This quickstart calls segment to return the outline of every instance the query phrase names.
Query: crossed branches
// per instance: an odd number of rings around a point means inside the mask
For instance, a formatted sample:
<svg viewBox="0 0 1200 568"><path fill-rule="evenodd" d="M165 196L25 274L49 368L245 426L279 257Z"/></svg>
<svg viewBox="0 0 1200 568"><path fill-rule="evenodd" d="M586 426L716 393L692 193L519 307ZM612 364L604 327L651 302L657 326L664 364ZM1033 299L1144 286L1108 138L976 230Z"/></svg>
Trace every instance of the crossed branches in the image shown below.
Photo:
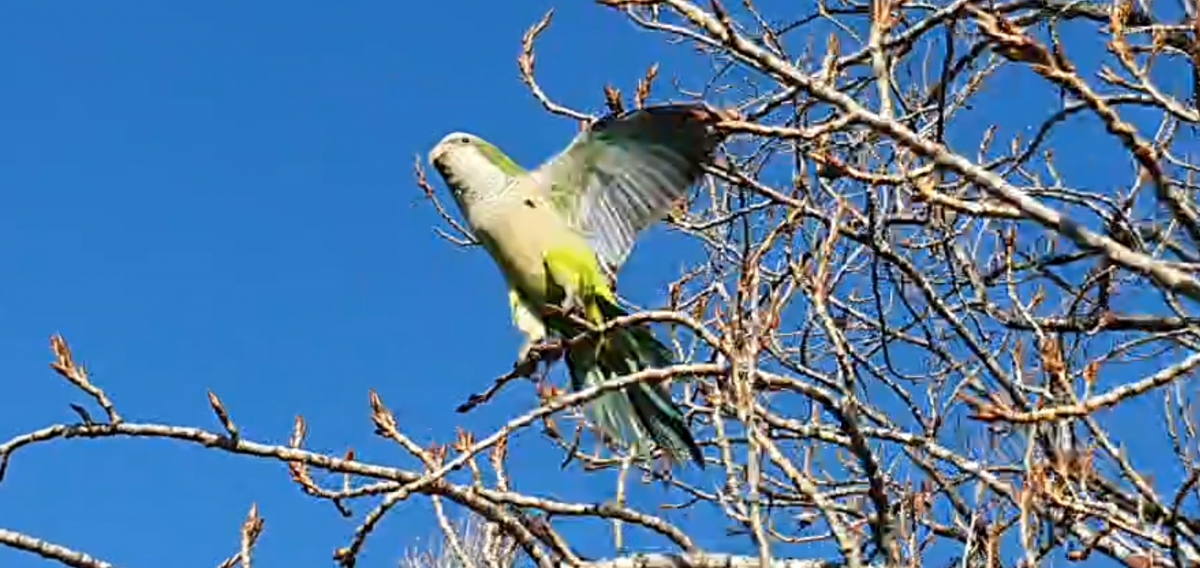
<svg viewBox="0 0 1200 568"><path fill-rule="evenodd" d="M596 106L616 111L660 98L690 99L724 109L726 141L704 182L671 212L666 224L708 252L665 287L668 300L610 325L650 324L669 338L680 362L567 395L539 375L572 341L545 345L458 408L468 412L523 377L539 383L532 409L485 436L459 429L452 443L421 447L377 393L364 393L376 433L405 450L406 465L378 464L305 450L306 423L298 416L289 444L271 445L244 439L231 412L210 392L218 429L130 421L91 379L59 336L52 339L55 371L90 397L100 412L75 407L81 421L34 430L0 445L0 480L14 455L41 444L106 437L164 438L248 457L285 462L293 483L356 522L334 560L352 567L379 521L407 499L429 499L445 540L444 554L458 566L508 568L522 555L542 567L789 566L1031 565L1057 554L1084 561L1096 553L1132 568L1200 563L1200 520L1195 499L1200 457L1193 397L1200 327L1200 219L1195 201L1197 165L1188 135L1200 120L1195 80L1186 94L1163 76L1200 77L1196 8L1185 0L1183 21L1146 3L1085 4L1053 0L973 1L819 0L803 5L665 0L600 0L613 14L711 60L709 73L681 75L665 61L628 80L597 86ZM598 394L638 380L675 386L711 467L703 482L684 479L612 450L588 451L589 424L575 409ZM590 502L572 502L514 491L509 439L533 429L579 467L561 475L617 471L613 492ZM666 510L688 509L752 543L758 553L739 557L699 547L687 526L627 505L627 494L635 483L659 485ZM566 516L611 525L616 552L630 529L660 534L678 549L667 554L588 559L557 528ZM550 12L521 37L520 79L546 112L585 124L596 114L555 101L536 81L537 40L552 29ZM0 529L0 543L78 566L110 566L81 552ZM416 161L416 181L456 245L472 244ZM221 566L248 566L264 522L253 506L235 554ZM1172 455L1154 461L1136 451L1145 424L1160 424ZM1101 152L1109 183L1099 188L1084 173ZM342 474L339 487L317 484L313 470ZM1062 97L1057 107L1028 102L1036 92ZM374 497L377 502L358 519L349 504ZM465 515L475 532L461 530L452 513ZM1167 460L1183 477L1163 480ZM1082 118L1099 125L1081 138Z"/></svg>

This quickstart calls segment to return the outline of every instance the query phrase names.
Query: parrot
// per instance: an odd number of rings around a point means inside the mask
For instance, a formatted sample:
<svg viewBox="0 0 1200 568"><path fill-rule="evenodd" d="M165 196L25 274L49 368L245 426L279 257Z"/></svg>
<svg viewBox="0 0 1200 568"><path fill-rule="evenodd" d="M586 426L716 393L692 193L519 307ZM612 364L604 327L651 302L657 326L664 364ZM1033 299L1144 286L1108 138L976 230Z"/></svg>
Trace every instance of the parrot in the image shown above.
<svg viewBox="0 0 1200 568"><path fill-rule="evenodd" d="M443 179L476 241L487 251L506 280L513 324L526 337L518 358L523 360L551 334L567 340L589 330L580 319L595 327L629 314L617 304L616 277L642 230L665 218L671 207L701 178L721 139L715 128L720 113L701 103L665 103L627 111L612 111L584 126L565 148L533 170L525 170L496 146L475 135L463 132L449 133L429 151L428 160ZM663 384L641 382L603 394L584 406L596 427L605 435L644 457L651 441L674 463L693 462L704 469L704 458L680 410ZM564 358L573 391L646 369L670 366L673 353L644 325L618 327L600 338L568 346Z"/></svg>

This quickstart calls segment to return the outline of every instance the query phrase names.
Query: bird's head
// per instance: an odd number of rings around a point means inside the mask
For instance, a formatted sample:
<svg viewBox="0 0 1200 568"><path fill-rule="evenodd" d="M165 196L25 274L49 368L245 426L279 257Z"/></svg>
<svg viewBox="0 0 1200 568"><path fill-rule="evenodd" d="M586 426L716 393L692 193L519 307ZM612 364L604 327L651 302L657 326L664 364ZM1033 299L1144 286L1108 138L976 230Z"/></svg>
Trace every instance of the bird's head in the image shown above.
<svg viewBox="0 0 1200 568"><path fill-rule="evenodd" d="M479 137L468 133L455 132L445 136L429 153L429 161L446 182L460 206L464 206L499 195L515 177L525 172L496 147Z"/></svg>

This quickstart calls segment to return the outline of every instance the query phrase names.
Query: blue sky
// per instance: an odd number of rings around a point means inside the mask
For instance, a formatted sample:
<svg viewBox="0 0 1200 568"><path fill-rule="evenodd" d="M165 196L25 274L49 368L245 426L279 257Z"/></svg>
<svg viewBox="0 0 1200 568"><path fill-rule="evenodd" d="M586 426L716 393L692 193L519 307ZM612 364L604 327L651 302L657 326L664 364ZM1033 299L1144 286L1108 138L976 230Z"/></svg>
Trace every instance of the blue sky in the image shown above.
<svg viewBox="0 0 1200 568"><path fill-rule="evenodd" d="M287 3L164 3L8 3L0 13L0 263L5 271L0 283L0 438L75 418L67 404L90 402L50 371L49 335L62 332L128 420L219 427L207 405L205 390L217 392L247 437L282 444L297 413L308 419L308 448L339 453L352 446L362 459L415 467L401 450L371 435L367 389L377 390L417 442L450 442L458 424L484 434L533 403L523 385L466 418L453 408L509 366L520 340L511 328L501 278L481 250L458 250L432 233L437 219L412 182L411 162L450 130L471 130L506 148L520 162L533 165L567 142L577 126L546 114L519 80L515 61L522 32L553 4L560 5L554 24L539 43L538 75L547 91L566 104L597 111L606 80L629 91L649 63L662 62L662 77L704 78L708 66L690 49L634 29L622 17L589 3L527 0L480 12L478 1ZM329 565L333 549L345 545L366 507L348 522L289 482L285 466L162 441L103 440L60 442L20 453L0 487L0 526L80 549L122 566L213 566L234 550L246 509L256 501L268 525L257 554L260 566ZM521 456L517 488L588 502L611 492L611 478L558 470L559 457L528 432L512 443ZM680 273L683 262L668 235L654 233L640 247L623 273L622 292L638 301L660 302L662 284ZM436 534L427 506L419 500L399 507L367 545L359 566L393 566L405 548ZM676 512L702 547L748 553L743 541L722 536L723 522ZM1078 153L1072 168L1100 184L1106 176L1097 153ZM27 568L50 565L32 556L0 548L0 565ZM588 554L609 555L607 538L577 530ZM957 134L973 139L991 118L981 114ZM641 550L665 549L665 542L651 538L630 541ZM1029 85L1030 76L1015 72L1011 86ZM1042 90L1038 102L1053 106L1057 98Z"/></svg>
<svg viewBox="0 0 1200 568"><path fill-rule="evenodd" d="M8 3L0 11L0 175L6 188L0 197L0 375L0 437L75 418L67 404L89 402L49 370L48 336L61 331L128 419L217 427L206 404L206 388L217 392L248 437L283 443L297 413L309 421L309 448L339 452L353 446L362 458L412 466L401 450L373 437L366 392L376 388L417 442L451 441L456 424L484 433L533 403L527 386L464 418L453 407L509 367L520 340L510 328L500 276L480 250L461 251L434 236L435 216L412 183L411 162L450 130L469 129L502 144L522 163L536 163L574 135L575 123L548 117L519 81L515 59L522 34L552 3L530 0L463 20L478 2L438 2L282 3ZM287 479L286 467L162 441L104 440L58 443L18 455L0 489L0 525L86 551L122 566L213 566L233 551L246 509L257 501L268 524L259 550L260 566L327 565L334 549L347 543L356 522L343 521L330 505L305 496ZM652 61L665 60L664 77L689 71L668 63L688 55L630 27L620 16L586 3L561 3L554 26L545 36L538 69L549 91L566 102L598 111L606 78L628 89ZM426 504L403 505L366 547L361 566L391 566L413 539L435 534ZM521 478L568 498L595 500L612 486L557 469L558 454L527 452ZM633 260L628 294L654 301L652 282L678 274L678 264ZM0 564L17 568L49 565L36 557L0 548ZM599 50L587 37L611 39Z"/></svg>

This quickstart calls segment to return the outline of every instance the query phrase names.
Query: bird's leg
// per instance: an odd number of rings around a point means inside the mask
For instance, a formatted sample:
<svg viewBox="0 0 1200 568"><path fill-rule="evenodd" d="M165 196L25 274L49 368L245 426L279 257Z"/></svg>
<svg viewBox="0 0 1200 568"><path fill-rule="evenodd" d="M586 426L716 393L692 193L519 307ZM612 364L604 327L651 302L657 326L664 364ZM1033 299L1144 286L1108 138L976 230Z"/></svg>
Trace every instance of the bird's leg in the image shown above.
<svg viewBox="0 0 1200 568"><path fill-rule="evenodd" d="M565 313L577 313L577 310L581 310L585 307L580 296L577 292L575 286L569 286L565 288L564 298L561 305L562 309Z"/></svg>
<svg viewBox="0 0 1200 568"><path fill-rule="evenodd" d="M584 288L581 273L578 269L575 257L569 251L553 250L546 253L542 261L548 277L549 284L561 290L563 296L558 305L564 314L581 313L585 307L585 303L581 293Z"/></svg>
<svg viewBox="0 0 1200 568"><path fill-rule="evenodd" d="M546 327L538 316L527 307L515 290L510 289L509 296L513 317L513 322L526 338L519 350L518 359L518 364L527 361L535 348L544 341L547 335Z"/></svg>
<svg viewBox="0 0 1200 568"><path fill-rule="evenodd" d="M521 346L519 349L517 361L522 362L528 360L533 349L533 348L539 343L531 339L527 339Z"/></svg>

